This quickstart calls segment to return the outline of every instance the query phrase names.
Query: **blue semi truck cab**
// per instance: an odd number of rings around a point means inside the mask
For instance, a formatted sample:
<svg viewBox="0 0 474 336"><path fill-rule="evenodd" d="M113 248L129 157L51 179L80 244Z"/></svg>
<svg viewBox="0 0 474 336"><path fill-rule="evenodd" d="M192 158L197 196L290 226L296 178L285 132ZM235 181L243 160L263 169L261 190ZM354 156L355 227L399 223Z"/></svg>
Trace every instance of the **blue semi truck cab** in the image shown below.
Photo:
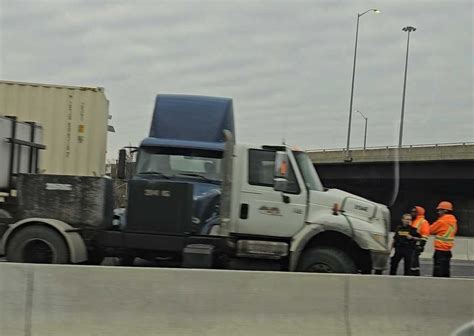
<svg viewBox="0 0 474 336"><path fill-rule="evenodd" d="M221 190L221 185L223 177L223 156L225 144L224 129L235 135L232 99L226 98L180 95L157 95L149 136L140 143L135 175L131 182L132 184L137 180L149 180L193 184L193 197L192 234L208 234L213 226L219 223L219 210Z"/></svg>

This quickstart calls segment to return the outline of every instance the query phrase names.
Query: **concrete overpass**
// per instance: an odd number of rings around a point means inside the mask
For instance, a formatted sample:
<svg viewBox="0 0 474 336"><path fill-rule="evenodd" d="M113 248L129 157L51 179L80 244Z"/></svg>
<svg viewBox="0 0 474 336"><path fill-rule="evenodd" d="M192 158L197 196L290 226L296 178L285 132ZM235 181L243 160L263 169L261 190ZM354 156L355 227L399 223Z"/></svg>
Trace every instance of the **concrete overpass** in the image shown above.
<svg viewBox="0 0 474 336"><path fill-rule="evenodd" d="M386 146L384 147L373 147L365 149L361 148L354 148L350 150L351 161L355 163L366 162L392 162L398 157L399 162L440 161L457 161L474 160L474 142L467 142L463 143L443 144L415 145L403 146L402 148ZM310 156L315 163L340 163L347 161L347 153L346 149L320 149L309 151Z"/></svg>
<svg viewBox="0 0 474 336"><path fill-rule="evenodd" d="M405 146L401 148L393 147L360 148L352 149L350 154L351 160L347 160L347 152L342 149L325 149L308 151L325 185L346 190L390 206L392 213L392 226L396 225L401 214L414 205L420 205L425 207L428 213L428 218L431 222L436 218L435 207L438 202L445 199L453 202L455 207L455 213L459 221L459 235L474 236L474 143L458 143L454 144L444 144Z"/></svg>

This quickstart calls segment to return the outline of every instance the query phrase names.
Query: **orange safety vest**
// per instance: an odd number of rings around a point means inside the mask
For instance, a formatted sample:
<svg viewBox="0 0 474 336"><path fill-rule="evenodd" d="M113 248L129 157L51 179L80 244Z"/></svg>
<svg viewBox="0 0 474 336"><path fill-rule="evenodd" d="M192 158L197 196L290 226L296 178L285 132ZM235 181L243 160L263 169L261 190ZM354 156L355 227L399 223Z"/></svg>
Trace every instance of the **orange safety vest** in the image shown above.
<svg viewBox="0 0 474 336"><path fill-rule="evenodd" d="M430 227L429 222L423 217L425 216L417 216L416 219L411 222L411 226L417 229L418 233L421 235L422 239L427 240L429 235L430 235Z"/></svg>
<svg viewBox="0 0 474 336"><path fill-rule="evenodd" d="M436 235L434 244L435 250L445 251L449 251L453 248L454 244L454 239L457 232L457 220L455 216L451 214L446 214L440 217L439 217L437 221L432 224L430 228L430 234Z"/></svg>

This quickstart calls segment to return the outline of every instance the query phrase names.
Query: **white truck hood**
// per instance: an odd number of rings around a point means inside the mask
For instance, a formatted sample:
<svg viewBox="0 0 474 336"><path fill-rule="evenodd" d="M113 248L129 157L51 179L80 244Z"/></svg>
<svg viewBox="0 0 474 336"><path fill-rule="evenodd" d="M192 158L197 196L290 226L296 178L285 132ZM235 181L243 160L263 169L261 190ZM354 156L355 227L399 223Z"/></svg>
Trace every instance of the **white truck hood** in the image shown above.
<svg viewBox="0 0 474 336"><path fill-rule="evenodd" d="M330 189L325 192L339 200L337 201L339 209L348 215L352 217L358 218L364 220L370 219L375 216L377 209L378 204L376 203L356 195L337 189Z"/></svg>
<svg viewBox="0 0 474 336"><path fill-rule="evenodd" d="M371 223L375 221L380 223L382 227L387 227L390 214L388 208L384 205L371 201L359 196L337 189L329 189L323 192L315 191L310 191L310 207L308 217L308 222L318 223L319 219L326 216L326 214L332 213L332 209L336 203L338 207L346 216L368 223Z"/></svg>
<svg viewBox="0 0 474 336"><path fill-rule="evenodd" d="M388 234L390 218L390 212L386 206L363 198L341 190L335 189L330 189L325 191L310 191L310 199L307 220L308 224L322 225L327 230L335 230L354 237L355 240L361 248L377 251L385 251L388 247ZM344 216L338 215L334 216L333 209L336 203L339 210ZM374 235L378 237L376 242Z"/></svg>

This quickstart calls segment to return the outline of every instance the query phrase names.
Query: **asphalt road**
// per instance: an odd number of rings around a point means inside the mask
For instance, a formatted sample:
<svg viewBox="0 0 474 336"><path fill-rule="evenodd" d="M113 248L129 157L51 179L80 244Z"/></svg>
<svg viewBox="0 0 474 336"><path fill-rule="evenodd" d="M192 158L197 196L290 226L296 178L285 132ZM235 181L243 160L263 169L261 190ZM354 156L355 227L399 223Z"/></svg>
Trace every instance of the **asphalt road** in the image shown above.
<svg viewBox="0 0 474 336"><path fill-rule="evenodd" d="M451 261L451 277L468 278L474 278L474 262L466 261ZM420 265L421 263L421 274L424 276L432 276L432 267L433 263L432 260L427 259L425 260L421 260Z"/></svg>
<svg viewBox="0 0 474 336"><path fill-rule="evenodd" d="M451 261L451 277L460 278L470 278L474 279L474 262L466 261ZM433 261L429 259L420 259L421 276L431 277L432 275ZM403 275L403 260L399 265L398 271L398 275ZM387 271L384 273L388 273Z"/></svg>
<svg viewBox="0 0 474 336"><path fill-rule="evenodd" d="M474 262L468 261L451 261L451 276L454 278L470 278L474 279ZM430 277L432 274L432 260L428 259L421 259L421 275ZM153 264L144 260L137 260L135 264L136 266L145 267L153 267ZM113 258L107 258L103 264L106 265L113 266L115 263ZM403 260L399 266L398 273L399 275L403 274ZM0 262L6 262L5 258L0 258ZM387 271L384 273L387 274Z"/></svg>

